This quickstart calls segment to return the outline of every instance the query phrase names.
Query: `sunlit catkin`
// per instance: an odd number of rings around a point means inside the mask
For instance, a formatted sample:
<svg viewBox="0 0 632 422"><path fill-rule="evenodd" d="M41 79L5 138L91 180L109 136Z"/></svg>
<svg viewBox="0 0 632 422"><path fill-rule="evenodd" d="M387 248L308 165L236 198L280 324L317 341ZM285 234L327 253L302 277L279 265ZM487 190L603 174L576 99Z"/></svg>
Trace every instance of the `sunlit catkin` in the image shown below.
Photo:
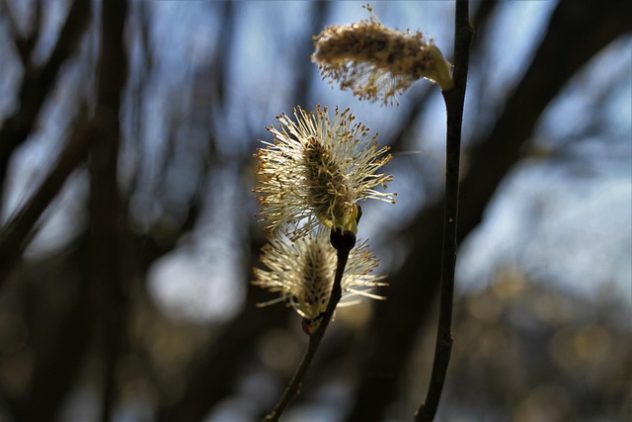
<svg viewBox="0 0 632 422"><path fill-rule="evenodd" d="M367 5L366 7L371 14L370 18L350 25L334 25L326 27L320 34L314 37L315 49L311 60L318 64L323 76L339 82L341 90L351 89L358 98L373 101L380 100L387 104L392 102L393 98L408 88L412 83L421 78L426 78L438 84L442 90L450 90L453 85L449 64L435 45L425 40L421 32L400 31L385 27L373 13L372 8Z"/></svg>
<svg viewBox="0 0 632 422"><path fill-rule="evenodd" d="M254 269L255 278L253 284L279 293L279 297L258 306L265 306L279 302L284 302L304 318L304 329L309 332L315 330L326 309L331 293L337 261L336 250L331 246L328 233L321 231L292 242L287 238L277 237L262 249L261 262L267 269ZM379 263L370 251L366 242L359 242L355 248L351 250L345 272L341 281L342 296L338 306L348 306L358 303L361 297L382 299L384 298L371 292L378 286L384 286L383 277L371 274Z"/></svg>
<svg viewBox="0 0 632 422"><path fill-rule="evenodd" d="M355 118L348 109L340 112L337 108L331 120L327 108L317 107L314 113L300 108L295 109L294 120L284 114L277 118L280 124L280 128L268 127L274 138L272 142L264 142L265 147L258 150L257 182L254 191L258 194L262 218L270 232L282 231L294 239L304 236L317 228L340 229L356 233L359 209L357 203L362 200L371 198L394 203L394 194L375 191L376 186L385 186L393 177L376 172L391 159L387 147L378 148L376 135L369 136L369 129L361 123L354 123Z"/></svg>

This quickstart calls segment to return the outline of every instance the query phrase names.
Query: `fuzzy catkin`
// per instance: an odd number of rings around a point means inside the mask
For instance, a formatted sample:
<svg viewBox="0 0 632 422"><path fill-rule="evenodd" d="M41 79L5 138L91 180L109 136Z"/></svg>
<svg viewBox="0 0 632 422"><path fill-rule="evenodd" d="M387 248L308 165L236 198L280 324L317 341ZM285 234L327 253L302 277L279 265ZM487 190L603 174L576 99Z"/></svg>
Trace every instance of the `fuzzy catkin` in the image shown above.
<svg viewBox="0 0 632 422"><path fill-rule="evenodd" d="M392 159L386 147L378 147L376 135L370 136L368 127L356 122L349 108L341 111L336 108L331 118L327 108L317 107L313 113L299 107L295 110L293 119L286 115L278 116L279 128L269 127L274 142L264 142L265 147L258 150L257 182L254 189L259 199L262 219L270 233L282 231L294 240L320 228L339 229L357 233L358 202L368 199L376 199L393 203L395 194L376 191L376 187L385 186L393 177L377 172Z"/></svg>
<svg viewBox="0 0 632 422"><path fill-rule="evenodd" d="M351 89L358 98L372 101L381 100L386 104L420 78L426 78L437 83L445 90L452 88L452 80L450 74L450 66L436 46L426 41L421 32L400 31L387 28L372 14L371 18L349 25L334 25L326 27L320 34L314 37L315 47L311 60L319 65L323 77L328 77L339 82L342 90Z"/></svg>
<svg viewBox="0 0 632 422"><path fill-rule="evenodd" d="M280 297L258 305L265 306L280 302L284 302L309 322L317 322L325 311L330 297L336 269L337 255L329 240L329 235L321 230L293 242L282 236L274 239L262 249L261 261L266 269L256 268L254 272L255 278L252 284L279 294ZM341 281L342 296L338 306L349 306L359 303L361 298L383 299L385 298L372 292L378 287L387 285L383 276L372 274L378 265L378 260L370 251L365 241L360 241L350 252L345 272Z"/></svg>

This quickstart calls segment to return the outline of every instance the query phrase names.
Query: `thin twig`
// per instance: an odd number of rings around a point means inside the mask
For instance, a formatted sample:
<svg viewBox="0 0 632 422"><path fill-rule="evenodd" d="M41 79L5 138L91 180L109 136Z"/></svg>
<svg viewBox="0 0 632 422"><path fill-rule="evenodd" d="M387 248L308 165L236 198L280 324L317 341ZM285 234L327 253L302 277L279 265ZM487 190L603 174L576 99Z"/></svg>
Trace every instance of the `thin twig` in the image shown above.
<svg viewBox="0 0 632 422"><path fill-rule="evenodd" d="M445 380L453 342L451 333L453 296L457 243L459 173L462 118L469 58L469 47L473 32L468 19L468 0L457 0L455 16L454 78L454 88L443 92L447 115L446 166L446 179L443 235L439 321L432 374L425 402L420 406L415 415L415 421L432 421L436 414Z"/></svg>
<svg viewBox="0 0 632 422"><path fill-rule="evenodd" d="M320 344L342 294L341 283L349 254L355 243L355 234L348 232L338 232L332 229L331 240L332 245L337 251L337 266L331 293L329 301L320 324L314 333L309 336L309 342L307 350L300 363L278 402L270 413L262 421L269 422L273 422L278 421L283 412L291 400L299 393L302 381L307 371Z"/></svg>

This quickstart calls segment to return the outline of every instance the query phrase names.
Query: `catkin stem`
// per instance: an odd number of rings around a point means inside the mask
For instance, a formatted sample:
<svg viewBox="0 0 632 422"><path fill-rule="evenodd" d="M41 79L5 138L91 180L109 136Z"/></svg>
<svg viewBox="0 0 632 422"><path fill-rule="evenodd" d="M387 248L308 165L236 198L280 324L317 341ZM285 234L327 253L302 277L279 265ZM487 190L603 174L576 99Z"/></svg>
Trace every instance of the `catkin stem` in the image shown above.
<svg viewBox="0 0 632 422"><path fill-rule="evenodd" d="M447 116L446 171L441 277L440 303L438 329L431 378L426 398L415 414L415 420L429 422L434 419L440 400L450 358L453 340L451 331L455 265L456 261L458 214L459 174L462 119L469 59L469 47L473 32L469 22L468 0L457 0L455 16L455 37L454 56L455 64L453 76L455 86L450 90L442 92L446 107Z"/></svg>
<svg viewBox="0 0 632 422"><path fill-rule="evenodd" d="M332 245L337 249L337 262L336 271L329 301L326 309L320 324L314 333L310 335L308 347L294 374L285 389L281 397L271 412L264 417L263 421L268 422L277 422L289 403L300 391L302 381L316 353L342 294L341 282L349 255L350 250L352 249L355 243L355 235L349 232L339 233L332 231Z"/></svg>

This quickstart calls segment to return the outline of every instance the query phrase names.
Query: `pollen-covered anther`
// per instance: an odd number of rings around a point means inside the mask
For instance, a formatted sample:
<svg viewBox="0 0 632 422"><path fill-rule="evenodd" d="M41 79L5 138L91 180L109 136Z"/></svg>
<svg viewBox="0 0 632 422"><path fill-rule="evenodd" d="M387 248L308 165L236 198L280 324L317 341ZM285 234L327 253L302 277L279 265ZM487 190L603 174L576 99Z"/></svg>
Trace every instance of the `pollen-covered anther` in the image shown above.
<svg viewBox="0 0 632 422"><path fill-rule="evenodd" d="M374 101L381 100L387 105L398 94L402 92L418 79L425 78L439 84L442 90L450 90L453 85L449 64L435 45L425 40L421 32L400 31L386 28L375 15L371 14L371 18L349 25L334 25L326 27L320 34L314 37L315 51L312 56L312 60L319 65L323 77L338 81L342 90L351 89L358 98Z"/></svg>
<svg viewBox="0 0 632 422"><path fill-rule="evenodd" d="M311 208L319 219L328 227L342 226L354 209L352 190L327 146L322 144L312 137L307 140L304 151L306 178L309 183L309 191L307 198Z"/></svg>

